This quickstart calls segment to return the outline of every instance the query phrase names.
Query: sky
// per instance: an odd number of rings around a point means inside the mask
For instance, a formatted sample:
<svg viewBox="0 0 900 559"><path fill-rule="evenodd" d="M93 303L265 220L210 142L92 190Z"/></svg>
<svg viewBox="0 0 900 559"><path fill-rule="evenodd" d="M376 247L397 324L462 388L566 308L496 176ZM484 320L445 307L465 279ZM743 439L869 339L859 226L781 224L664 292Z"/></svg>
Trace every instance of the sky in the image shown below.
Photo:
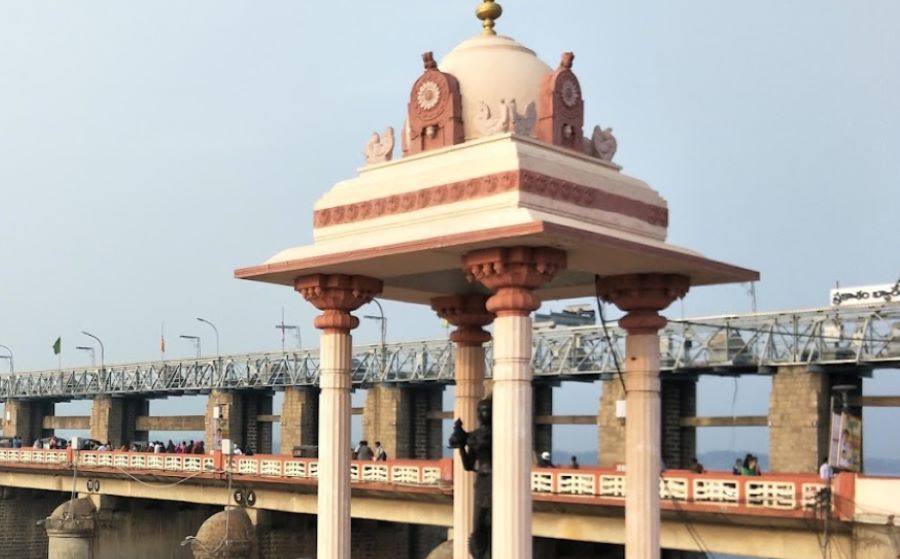
<svg viewBox="0 0 900 559"><path fill-rule="evenodd" d="M77 2L0 2L0 343L12 347L17 371L57 367L51 344L61 336L64 365L89 364L89 356L73 348L92 342L79 333L87 329L103 339L108 363L156 359L164 323L170 357L193 355L194 348L178 335L202 335L205 349L215 347L211 330L194 319L202 315L219 326L223 354L279 349L282 308L288 322L301 325L305 345L315 345L314 310L290 289L232 279L233 269L260 263L282 249L311 242L313 203L337 181L354 176L371 131L402 124L410 87L421 72L421 53L432 49L438 59L481 28L473 14L477 1L357 2L339 7L326 2L195 0L144 3L82 0ZM725 3L716 1L627 3L592 0L543 2L507 0L496 30L523 42L554 67L561 51L572 51L586 101L586 125L613 126L620 146L615 161L666 197L670 210L669 241L762 272L757 291L761 311L824 306L831 286L894 282L900 274L895 218L900 190L900 125L899 4L892 0ZM429 310L385 301L389 340L444 336L442 325ZM695 289L676 312L689 316L750 310L744 286ZM732 381L711 378L701 383L700 412L714 415L730 414ZM768 379L744 379L740 384L736 413L764 414L768 399ZM557 390L557 409L572 413L594 413L600 389ZM867 393L900 394L894 375L883 371L867 382ZM700 447L728 447L735 434L703 430ZM737 444L765 448L765 429L741 430ZM366 320L353 336L362 343L378 340L378 324ZM568 449L584 438L577 428L560 431L559 445ZM153 404L158 410L186 408L173 399ZM885 455L900 457L886 437L883 445Z"/></svg>

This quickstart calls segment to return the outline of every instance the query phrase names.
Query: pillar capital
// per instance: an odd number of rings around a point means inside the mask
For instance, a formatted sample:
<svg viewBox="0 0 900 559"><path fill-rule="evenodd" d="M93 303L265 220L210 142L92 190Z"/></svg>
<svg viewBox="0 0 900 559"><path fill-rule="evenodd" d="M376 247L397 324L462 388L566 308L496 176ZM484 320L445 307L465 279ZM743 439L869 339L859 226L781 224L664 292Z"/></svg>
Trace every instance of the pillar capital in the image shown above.
<svg viewBox="0 0 900 559"><path fill-rule="evenodd" d="M540 307L540 298L532 292L552 280L555 275L566 267L568 257L564 251L548 247L499 247L473 251L464 255L462 265L470 282L477 281L496 293L487 300L486 309L498 316L526 316Z"/></svg>
<svg viewBox="0 0 900 559"><path fill-rule="evenodd" d="M438 316L458 328L449 335L451 340L461 346L479 346L491 340L491 335L482 328L494 321L494 315L486 309L486 304L489 297L485 295L451 295L453 296L436 297L431 300L431 306Z"/></svg>
<svg viewBox="0 0 900 559"><path fill-rule="evenodd" d="M611 302L627 313L618 323L630 334L655 333L666 325L667 319L658 313L667 307L676 299L683 297L689 289L689 277L677 274L629 274L620 276L598 277L596 281L597 292L600 298L607 302Z"/></svg>
<svg viewBox="0 0 900 559"><path fill-rule="evenodd" d="M313 274L296 278L294 284L295 290L323 313L315 319L314 324L318 329L347 333L358 326L360 320L349 313L371 301L373 297L381 292L383 285L382 281L372 277L340 274Z"/></svg>

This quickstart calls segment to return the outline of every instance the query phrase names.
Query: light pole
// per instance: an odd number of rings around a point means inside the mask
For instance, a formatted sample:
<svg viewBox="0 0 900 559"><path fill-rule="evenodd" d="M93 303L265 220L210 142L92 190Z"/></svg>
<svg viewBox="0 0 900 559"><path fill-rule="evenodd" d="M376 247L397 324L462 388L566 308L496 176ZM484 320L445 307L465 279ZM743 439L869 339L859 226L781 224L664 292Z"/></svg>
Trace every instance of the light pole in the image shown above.
<svg viewBox="0 0 900 559"><path fill-rule="evenodd" d="M196 350L197 356L198 360L201 356L201 342L199 336L185 335L180 335L180 338L190 340L194 343Z"/></svg>
<svg viewBox="0 0 900 559"><path fill-rule="evenodd" d="M92 366L96 364L95 361L95 349L94 347L86 346L76 346L76 349L79 350L85 351L89 351L91 355L91 358Z"/></svg>
<svg viewBox="0 0 900 559"><path fill-rule="evenodd" d="M210 326L214 330L216 339L216 356L218 357L220 356L219 339L219 332L215 325L210 321L203 318L197 317L196 320L200 322L204 323Z"/></svg>
<svg viewBox="0 0 900 559"><path fill-rule="evenodd" d="M102 340L96 336L86 331L83 331L82 334L92 338L97 341L100 347L101 355L101 371L105 370L105 349Z"/></svg>
<svg viewBox="0 0 900 559"><path fill-rule="evenodd" d="M0 355L0 359L5 359L9 361L10 373L13 374L14 372L13 353L11 349L7 346L0 344L0 348L5 349L10 355Z"/></svg>
<svg viewBox="0 0 900 559"><path fill-rule="evenodd" d="M382 305L377 299L373 298L371 302L376 304L380 312L380 316L368 315L364 315L365 319L375 320L380 321L380 341L381 363L381 368L383 373L386 363L386 355L385 351L386 335L386 326L387 322Z"/></svg>

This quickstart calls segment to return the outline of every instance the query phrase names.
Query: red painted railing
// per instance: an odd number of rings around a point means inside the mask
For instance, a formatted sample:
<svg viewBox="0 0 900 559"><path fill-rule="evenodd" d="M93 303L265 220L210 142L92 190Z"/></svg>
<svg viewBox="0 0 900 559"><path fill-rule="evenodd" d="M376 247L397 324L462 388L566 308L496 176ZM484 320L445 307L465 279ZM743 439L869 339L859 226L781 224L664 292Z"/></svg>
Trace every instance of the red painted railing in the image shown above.
<svg viewBox="0 0 900 559"><path fill-rule="evenodd" d="M136 452L116 452L23 449L0 449L0 467L16 467L69 469L76 465L82 471L145 473L172 475L220 476L230 474L238 478L295 483L314 483L318 475L318 460L277 455L227 456L217 453L203 455ZM784 517L812 516L816 514L817 500L826 483L813 474L738 476L723 472L697 474L682 470L667 470L660 480L661 505L664 509ZM535 500L616 506L623 505L627 489L624 472L610 468L535 468L532 472L532 488ZM450 491L452 483L452 460L391 460L383 462L351 461L351 483L362 486L385 486L397 491ZM832 482L833 512L836 517L847 520L853 518L854 475L841 473Z"/></svg>

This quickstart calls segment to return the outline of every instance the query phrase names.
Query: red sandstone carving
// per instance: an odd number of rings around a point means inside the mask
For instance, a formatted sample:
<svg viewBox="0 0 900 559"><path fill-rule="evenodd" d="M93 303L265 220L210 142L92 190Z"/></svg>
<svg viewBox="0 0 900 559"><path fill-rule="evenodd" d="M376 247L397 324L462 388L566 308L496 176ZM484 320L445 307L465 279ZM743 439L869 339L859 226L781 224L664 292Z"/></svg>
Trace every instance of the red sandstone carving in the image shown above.
<svg viewBox="0 0 900 559"><path fill-rule="evenodd" d="M570 148L582 152L584 139L583 133L584 107L580 83L571 69L575 54L567 52L562 55L560 66L552 73L547 75L542 81L539 97L537 137L545 142Z"/></svg>
<svg viewBox="0 0 900 559"><path fill-rule="evenodd" d="M488 299L486 309L498 316L526 316L540 307L540 298L532 292L552 280L555 275L566 267L567 262L566 253L562 250L546 247L502 247L472 251L463 257L463 268L470 282L477 281L494 291L495 295Z"/></svg>
<svg viewBox="0 0 900 559"><path fill-rule="evenodd" d="M458 328L449 335L451 340L461 346L479 346L491 340L491 335L482 328L493 321L494 315L486 310L487 295L454 295L452 296L440 297L432 299L431 306L438 316Z"/></svg>
<svg viewBox="0 0 900 559"><path fill-rule="evenodd" d="M596 283L598 295L605 301L614 303L618 307L627 312L626 316L619 320L619 325L627 330L629 334L655 333L666 325L667 319L657 313L669 306L675 299L682 298L688 291L690 283L688 276L673 274L629 274L624 275L598 278Z"/></svg>
<svg viewBox="0 0 900 559"><path fill-rule="evenodd" d="M315 274L295 278L295 290L318 309L325 312L316 318L314 323L317 328L328 331L339 331L346 333L359 325L359 319L351 315L350 312L371 301L374 296L381 292L383 285L381 280L363 276L355 276L340 274Z"/></svg>
<svg viewBox="0 0 900 559"><path fill-rule="evenodd" d="M427 208L444 204L474 199L517 190L576 205L625 215L655 226L668 227L668 209L597 189L530 171L508 171L391 196L357 203L314 211L314 227L319 228L350 223Z"/></svg>
<svg viewBox="0 0 900 559"><path fill-rule="evenodd" d="M430 51L423 55L425 71L416 81L411 91L406 129L403 140L404 155L410 155L464 142L460 87L455 77L450 74L439 71Z"/></svg>

